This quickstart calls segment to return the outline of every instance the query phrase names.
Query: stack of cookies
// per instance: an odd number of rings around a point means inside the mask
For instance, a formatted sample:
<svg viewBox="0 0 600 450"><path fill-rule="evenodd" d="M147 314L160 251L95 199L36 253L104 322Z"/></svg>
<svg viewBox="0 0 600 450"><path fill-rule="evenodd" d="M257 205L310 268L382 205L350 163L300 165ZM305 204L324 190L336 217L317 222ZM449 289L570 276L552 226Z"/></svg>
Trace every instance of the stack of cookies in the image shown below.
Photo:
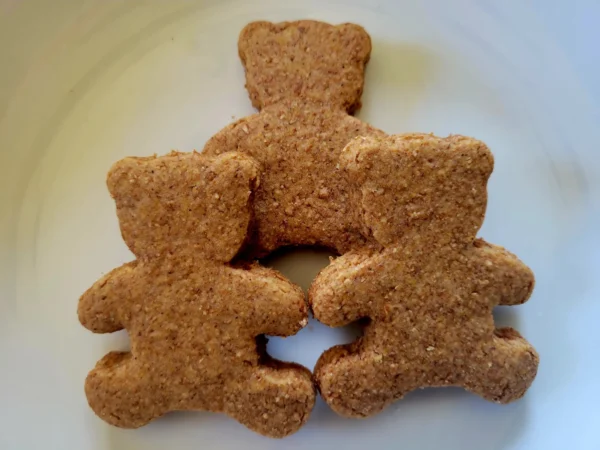
<svg viewBox="0 0 600 450"><path fill-rule="evenodd" d="M485 143L456 134L445 139L426 134L388 135L350 115L359 107L372 42L362 27L351 24L334 26L314 20L282 23L254 22L245 27L239 38L239 52L246 71L246 86L258 113L231 124L208 141L203 153L171 153L163 157L127 158L115 163L108 176L108 188L116 203L122 236L137 259L110 272L82 295L78 309L80 322L94 333L128 330L132 352L111 352L98 362L86 379L85 390L91 408L111 425L135 429L172 410L204 410L225 413L256 432L272 437L283 437L295 432L308 420L318 390L327 404L341 416L368 418L417 387L460 386L491 401L506 403L522 397L537 373L538 357L533 347L512 328L495 328L491 310L497 305L518 305L528 300L534 285L533 274L514 254L476 237L485 215L487 181L493 169L493 158ZM322 323L336 328L364 318L364 335L352 344L330 348L320 358L313 372L297 364L274 360L267 355L264 335L291 336L307 324L309 310ZM306 300L303 291L277 272L261 266L256 260L283 246L325 246L340 255L314 279Z"/></svg>

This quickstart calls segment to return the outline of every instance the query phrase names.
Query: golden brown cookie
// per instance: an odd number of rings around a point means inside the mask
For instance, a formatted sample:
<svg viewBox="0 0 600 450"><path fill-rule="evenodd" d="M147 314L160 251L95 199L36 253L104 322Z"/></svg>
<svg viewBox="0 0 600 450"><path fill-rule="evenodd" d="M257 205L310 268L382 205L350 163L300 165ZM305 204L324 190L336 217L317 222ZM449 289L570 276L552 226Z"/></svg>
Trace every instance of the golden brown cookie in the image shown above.
<svg viewBox="0 0 600 450"><path fill-rule="evenodd" d="M245 27L239 38L239 52L246 71L246 85L253 104L261 112L231 124L208 141L203 153L215 155L234 150L250 155L261 164L261 184L256 193L254 204L256 223L250 256L263 255L285 245L319 245L334 249L341 253L365 243L349 207L349 187L339 168L339 156L344 146L355 136L384 136L382 132L349 115L359 106L364 82L364 69L370 55L371 43L368 34L359 25L345 24L334 26L321 22L305 20L275 24L268 22L254 22Z"/></svg>
<svg viewBox="0 0 600 450"><path fill-rule="evenodd" d="M106 333L125 328L131 339L131 352L111 352L98 362L86 379L85 390L90 406L106 422L121 427L136 428L172 410L206 410L228 414L252 430L271 437L283 437L298 430L307 419L316 399L310 371L303 367L270 359L256 338L263 333L285 337L294 334L307 323L308 310L302 290L273 270L254 265L240 267L229 264L245 241L251 217L251 197L258 184L257 164L246 156L234 153L212 158L196 153L172 153L165 157L127 158L115 163L108 176L108 187L116 203L123 238L137 259L114 270L94 284L80 299L78 310L80 322L95 333Z"/></svg>
<svg viewBox="0 0 600 450"><path fill-rule="evenodd" d="M316 365L315 375L322 397L339 414L351 417L365 417L376 413L414 389L433 386L461 386L489 400L506 403L522 397L537 373L538 356L534 348L512 328L495 328L492 311L495 305L519 305L529 299L534 283L533 273L518 258L504 249L475 238L483 221L487 202L486 185L493 168L493 156L482 142L460 135L443 139L421 133L380 138L356 138L344 149L340 162L354 190L353 202L363 222L363 230L383 246L382 250L356 250L341 256L319 274L309 292L309 300L316 318L329 326L342 326L362 318L370 318L363 337L350 345L334 347L323 354Z"/></svg>

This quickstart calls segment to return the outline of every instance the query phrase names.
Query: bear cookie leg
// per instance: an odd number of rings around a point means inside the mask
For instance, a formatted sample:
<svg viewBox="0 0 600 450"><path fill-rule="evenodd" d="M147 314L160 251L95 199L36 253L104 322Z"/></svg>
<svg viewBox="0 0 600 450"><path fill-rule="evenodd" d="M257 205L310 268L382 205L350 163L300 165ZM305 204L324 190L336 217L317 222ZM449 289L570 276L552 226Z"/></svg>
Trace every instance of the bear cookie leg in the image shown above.
<svg viewBox="0 0 600 450"><path fill-rule="evenodd" d="M351 346L337 346L330 349L321 356L315 368L315 376L318 382L321 395L331 408L339 414L346 417L361 418L373 415L381 411L397 397L393 395L395 386L394 368L389 366L382 355L369 351L360 351L356 353L350 353Z"/></svg>
<svg viewBox="0 0 600 450"><path fill-rule="evenodd" d="M273 361L273 367L265 366L249 369L250 372L245 380L241 382L238 388L229 393L230 398L226 400L226 413L250 429L267 436L278 438L284 437L297 431L307 420L314 405L315 399L315 391L310 372L295 364Z"/></svg>
<svg viewBox="0 0 600 450"><path fill-rule="evenodd" d="M138 428L167 412L167 406L160 399L159 390L135 369L131 354L127 352L111 352L98 362L95 368L89 373L85 383L85 391L90 406L98 416L112 425L124 428Z"/></svg>
<svg viewBox="0 0 600 450"><path fill-rule="evenodd" d="M511 328L501 328L495 330L491 343L485 346L483 350L483 357L479 357L470 364L473 369L472 375L467 378L464 383L465 388L491 401L499 403L509 403L522 397L531 385L536 375L539 362L539 356L535 350L518 332Z"/></svg>

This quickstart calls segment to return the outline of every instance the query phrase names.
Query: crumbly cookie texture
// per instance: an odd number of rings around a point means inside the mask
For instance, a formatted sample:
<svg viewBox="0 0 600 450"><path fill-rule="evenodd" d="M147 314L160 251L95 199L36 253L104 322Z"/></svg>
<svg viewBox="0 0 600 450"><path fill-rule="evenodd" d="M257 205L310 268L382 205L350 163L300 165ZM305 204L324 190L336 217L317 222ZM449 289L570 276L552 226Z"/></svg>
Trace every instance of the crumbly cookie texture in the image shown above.
<svg viewBox="0 0 600 450"><path fill-rule="evenodd" d="M126 328L131 339L131 352L111 352L98 362L86 379L85 390L90 406L106 422L120 427L136 428L172 410L205 410L227 414L252 430L270 437L282 437L297 431L307 419L314 404L315 394L311 373L304 367L271 359L256 337L263 334L286 336L294 334L307 323L308 308L301 290L275 271L257 265L237 266L229 264L245 241L252 213L251 197L258 184L258 167L251 158L234 152L213 159L198 153L172 153L165 157L127 158L115 163L106 181L116 204L123 238L137 259L114 270L94 284L80 299L78 309L80 323L95 333L107 333Z"/></svg>
<svg viewBox="0 0 600 450"><path fill-rule="evenodd" d="M255 22L246 26L239 36L239 51L246 73L246 86L253 104L261 112L231 124L208 141L204 149L207 155L216 155L233 150L247 154L259 161L261 168L261 184L256 193L254 204L256 224L248 256L262 256L284 245L316 245L328 247L341 253L366 244L349 206L349 186L339 167L339 156L345 145L356 136L384 136L382 132L349 115L359 107L364 81L364 70L371 52L371 41L364 29L354 24L331 25L321 22L305 20L285 23Z"/></svg>
<svg viewBox="0 0 600 450"><path fill-rule="evenodd" d="M522 397L536 375L539 360L535 349L512 328L495 328L491 310L497 305L518 305L528 300L534 285L534 275L518 258L504 249L475 238L483 221L487 202L486 183L493 169L493 157L483 142L461 136L443 138L422 134L409 134L380 138L355 138L343 151L340 162L353 189L353 202L362 222L363 233L368 233L382 245L382 250L355 250L338 258L318 275L309 292L309 300L316 318L327 325L339 327L362 318L370 318L363 337L350 345L334 347L323 354L316 365L315 375L322 397L339 414L351 417L366 417L376 413L414 389L433 386L460 386L491 401L506 403Z"/></svg>

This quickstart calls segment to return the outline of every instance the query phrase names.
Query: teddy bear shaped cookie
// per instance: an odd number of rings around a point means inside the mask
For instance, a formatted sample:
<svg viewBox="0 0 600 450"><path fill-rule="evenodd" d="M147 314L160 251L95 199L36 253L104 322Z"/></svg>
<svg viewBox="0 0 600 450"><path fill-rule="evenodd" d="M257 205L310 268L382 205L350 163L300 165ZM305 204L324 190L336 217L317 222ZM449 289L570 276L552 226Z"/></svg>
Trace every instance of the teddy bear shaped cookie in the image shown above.
<svg viewBox="0 0 600 450"><path fill-rule="evenodd" d="M380 138L355 138L343 151L340 162L353 189L353 204L362 219L363 231L381 244L382 250L365 249L352 251L338 258L318 275L309 292L309 300L316 318L329 326L339 327L362 318L367 322L363 337L348 345L331 348L321 356L315 368L315 377L323 399L339 414L351 417L365 417L374 414L412 390L425 387L460 386L489 400L504 403L520 398L530 386L537 372L538 356L534 348L512 328L495 328L492 311L496 305L518 305L529 299L534 283L533 274L518 258L504 249L475 238L484 220L487 198L486 185L493 168L493 157L484 143L467 137L453 136L443 139L421 133Z"/></svg>
<svg viewBox="0 0 600 450"><path fill-rule="evenodd" d="M371 52L371 39L363 28L354 24L331 25L323 22L304 20L276 24L269 22L252 22L241 31L238 44L239 52L246 73L246 86L253 104L260 112L231 124L209 140L204 149L204 154L215 155L234 150L252 156L261 164L261 184L256 193L254 204L256 223L249 256L260 256L286 245L316 245L330 248L342 253L365 242L349 208L349 187L339 168L339 155L346 144L356 136L384 136L382 132L350 115L359 107L364 81L364 71Z"/></svg>
<svg viewBox="0 0 600 450"><path fill-rule="evenodd" d="M123 238L137 259L114 270L98 281L81 297L78 308L80 323L95 333L107 333L126 328L131 342L131 352L111 352L98 362L86 379L85 390L90 405L97 415L112 425L128 428L139 427L172 410L203 410L225 413L256 432L273 437L282 437L294 432L306 421L314 404L315 394L311 373L303 367L270 359L259 336L263 334L286 336L294 334L307 323L308 308L302 291L273 270L255 265L235 265L231 263L245 241L251 217L251 198L259 183L257 164L247 156L234 153L212 158L195 153L173 153L163 157L127 158L115 163L106 182L115 201Z"/></svg>

